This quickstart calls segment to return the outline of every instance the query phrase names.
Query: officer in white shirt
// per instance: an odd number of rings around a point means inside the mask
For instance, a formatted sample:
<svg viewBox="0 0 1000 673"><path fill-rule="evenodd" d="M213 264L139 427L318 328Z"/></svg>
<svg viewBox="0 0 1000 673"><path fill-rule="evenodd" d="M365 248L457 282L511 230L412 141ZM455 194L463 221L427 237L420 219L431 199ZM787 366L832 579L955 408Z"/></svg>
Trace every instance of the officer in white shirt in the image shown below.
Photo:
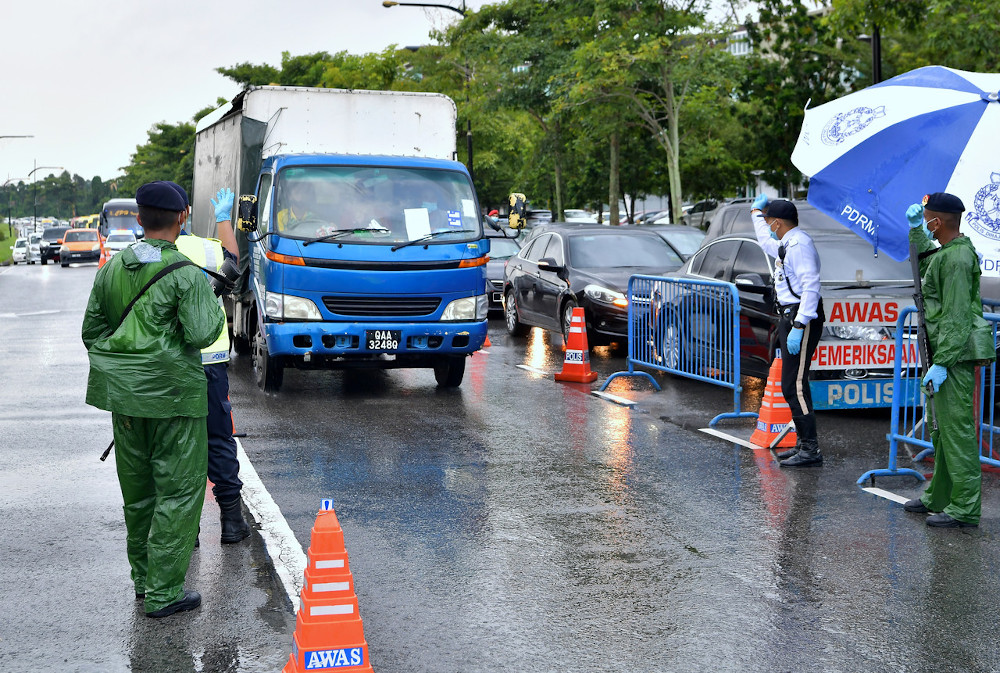
<svg viewBox="0 0 1000 673"><path fill-rule="evenodd" d="M782 395L790 407L798 439L795 448L777 454L782 467L799 467L821 465L823 460L819 447L809 381L810 364L822 332L825 316L820 295L820 261L811 237L799 228L797 210L791 202L784 200L769 202L767 196L762 194L753 201L751 214L759 244L767 254L776 259L773 280L779 314L778 335L782 358Z"/></svg>

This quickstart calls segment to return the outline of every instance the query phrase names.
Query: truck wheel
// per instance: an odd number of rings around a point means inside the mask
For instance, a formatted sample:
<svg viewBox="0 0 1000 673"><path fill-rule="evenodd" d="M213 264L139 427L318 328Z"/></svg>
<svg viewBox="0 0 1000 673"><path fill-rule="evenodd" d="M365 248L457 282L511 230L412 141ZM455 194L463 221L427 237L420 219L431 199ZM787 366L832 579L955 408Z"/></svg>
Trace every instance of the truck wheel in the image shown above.
<svg viewBox="0 0 1000 673"><path fill-rule="evenodd" d="M245 356L251 354L253 347L251 341L245 337L241 336L235 336L230 332L232 348L235 353L241 356Z"/></svg>
<svg viewBox="0 0 1000 673"><path fill-rule="evenodd" d="M452 388L460 386L463 380L466 363L466 356L445 356L440 359L438 363L434 367L435 378L439 387L448 388Z"/></svg>
<svg viewBox="0 0 1000 673"><path fill-rule="evenodd" d="M47 258L42 258L41 262L43 266L44 265L47 265L48 261Z"/></svg>
<svg viewBox="0 0 1000 673"><path fill-rule="evenodd" d="M277 392L282 386L284 365L280 356L271 356L268 352L266 342L263 335L263 329L260 325L254 334L252 346L252 360L255 378L258 387L265 392Z"/></svg>

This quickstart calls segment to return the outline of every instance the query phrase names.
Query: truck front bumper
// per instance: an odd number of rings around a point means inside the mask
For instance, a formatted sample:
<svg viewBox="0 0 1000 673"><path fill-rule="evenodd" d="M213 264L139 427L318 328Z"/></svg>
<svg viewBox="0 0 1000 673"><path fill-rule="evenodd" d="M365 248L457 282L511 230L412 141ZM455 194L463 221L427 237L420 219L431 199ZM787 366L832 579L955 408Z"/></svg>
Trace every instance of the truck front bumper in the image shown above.
<svg viewBox="0 0 1000 673"><path fill-rule="evenodd" d="M342 358L351 360L370 361L374 364L389 363L398 359L401 363L432 356L470 354L482 348L486 338L488 322L484 320L471 322L399 323L355 323L307 322L264 323L265 333L269 354L301 358L305 365L313 361L330 363L330 358ZM378 348L369 348L377 331Z"/></svg>

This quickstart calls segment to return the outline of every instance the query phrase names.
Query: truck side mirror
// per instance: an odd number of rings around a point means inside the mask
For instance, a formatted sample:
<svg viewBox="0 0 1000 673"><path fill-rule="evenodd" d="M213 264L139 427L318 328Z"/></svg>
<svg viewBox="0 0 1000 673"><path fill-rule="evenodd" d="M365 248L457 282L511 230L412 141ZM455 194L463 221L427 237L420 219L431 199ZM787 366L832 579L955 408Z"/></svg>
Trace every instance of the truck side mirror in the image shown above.
<svg viewBox="0 0 1000 673"><path fill-rule="evenodd" d="M512 193L509 196L508 206L509 204L508 221L510 228L520 230L524 228L526 224L526 198L524 194L516 193Z"/></svg>
<svg viewBox="0 0 1000 673"><path fill-rule="evenodd" d="M239 197L238 208L238 213L236 225L239 230L246 232L257 232L258 224L258 209L256 196L252 195L243 195Z"/></svg>

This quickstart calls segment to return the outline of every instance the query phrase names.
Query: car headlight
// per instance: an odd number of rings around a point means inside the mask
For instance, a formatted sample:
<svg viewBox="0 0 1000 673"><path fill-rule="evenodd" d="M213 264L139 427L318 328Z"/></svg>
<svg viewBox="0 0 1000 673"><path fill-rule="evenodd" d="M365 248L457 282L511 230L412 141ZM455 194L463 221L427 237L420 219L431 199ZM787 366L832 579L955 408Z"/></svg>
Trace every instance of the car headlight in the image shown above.
<svg viewBox="0 0 1000 673"><path fill-rule="evenodd" d="M100 246L99 244L95 244L91 249L92 252L97 252L100 250Z"/></svg>
<svg viewBox="0 0 1000 673"><path fill-rule="evenodd" d="M857 340L880 341L890 338L884 327L860 326L830 326L826 328L832 336L845 340Z"/></svg>
<svg viewBox="0 0 1000 673"><path fill-rule="evenodd" d="M270 292L265 292L265 315L270 318L278 320L322 320L322 315L314 302L308 299L291 295L286 295Z"/></svg>
<svg viewBox="0 0 1000 673"><path fill-rule="evenodd" d="M484 320L487 318L489 306L489 300L487 295L482 294L470 297L466 297L452 301L445 308L442 314L441 321L459 321Z"/></svg>
<svg viewBox="0 0 1000 673"><path fill-rule="evenodd" d="M585 294L592 300L600 303L611 304L620 308L627 308L628 301L624 294L598 285L591 284L586 286L584 289Z"/></svg>

